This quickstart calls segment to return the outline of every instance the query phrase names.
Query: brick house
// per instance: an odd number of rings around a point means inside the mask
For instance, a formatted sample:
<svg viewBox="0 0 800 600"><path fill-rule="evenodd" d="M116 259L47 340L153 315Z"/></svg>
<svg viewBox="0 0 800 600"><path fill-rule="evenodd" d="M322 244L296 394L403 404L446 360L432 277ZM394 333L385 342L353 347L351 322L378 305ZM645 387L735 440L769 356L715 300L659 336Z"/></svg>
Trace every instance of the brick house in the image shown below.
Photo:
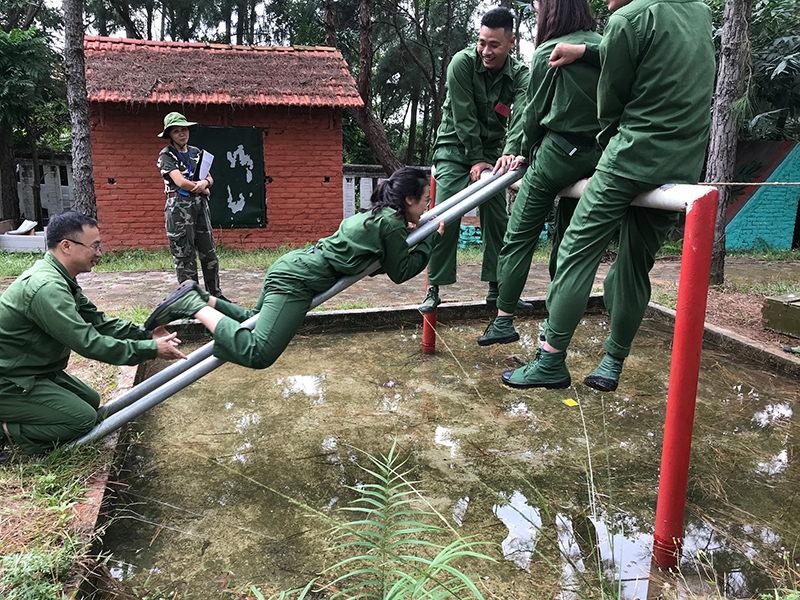
<svg viewBox="0 0 800 600"><path fill-rule="evenodd" d="M217 44L162 42L87 36L84 41L97 209L106 248L154 248L167 247L163 213L165 201L162 178L156 167L157 155L167 142L159 138L165 114L176 110L202 125L190 138L190 144L209 150L215 157L211 172L216 181L210 200L216 242L237 248L276 247L283 244L299 245L333 233L342 219L342 107L364 105L340 51L324 47L248 47Z"/></svg>

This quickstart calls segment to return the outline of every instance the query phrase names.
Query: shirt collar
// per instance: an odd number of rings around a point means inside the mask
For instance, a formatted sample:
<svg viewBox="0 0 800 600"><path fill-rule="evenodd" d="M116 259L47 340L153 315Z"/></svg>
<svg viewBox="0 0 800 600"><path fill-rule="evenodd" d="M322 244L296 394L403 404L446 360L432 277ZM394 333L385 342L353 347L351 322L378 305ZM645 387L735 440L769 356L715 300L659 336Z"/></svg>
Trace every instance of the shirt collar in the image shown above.
<svg viewBox="0 0 800 600"><path fill-rule="evenodd" d="M64 277L73 293L81 289L77 282L67 271L63 264L49 251L45 253L44 260L52 266Z"/></svg>

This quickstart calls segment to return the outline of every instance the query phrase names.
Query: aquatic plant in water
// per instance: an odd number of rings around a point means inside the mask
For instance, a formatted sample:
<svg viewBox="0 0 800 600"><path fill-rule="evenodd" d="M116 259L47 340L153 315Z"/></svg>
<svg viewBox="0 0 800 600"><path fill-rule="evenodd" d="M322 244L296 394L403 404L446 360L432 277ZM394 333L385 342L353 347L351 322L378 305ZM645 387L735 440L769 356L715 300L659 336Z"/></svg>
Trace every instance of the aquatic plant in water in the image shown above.
<svg viewBox="0 0 800 600"><path fill-rule="evenodd" d="M478 546L490 543L470 537L462 538L448 525L442 528L427 521L438 519L447 524L446 520L430 506L416 486L418 481L409 480L410 469L405 469L407 460L400 460L396 439L389 453L378 458L368 455L373 467L360 466L375 482L348 487L361 496L342 509L358 518L332 527L333 545L327 550L353 554L326 569L319 578L310 582L304 587L270 596L270 600L304 600L310 592L332 592L331 598L390 600L433 600L449 598L484 600L476 585L477 577L465 573L453 564L462 559L495 560L475 550ZM446 546L432 540L436 534L449 530L456 536L456 540ZM265 600L264 594L252 587L250 591L258 600ZM414 507L415 504L427 504L429 510ZM323 582L327 577L334 577L329 583Z"/></svg>

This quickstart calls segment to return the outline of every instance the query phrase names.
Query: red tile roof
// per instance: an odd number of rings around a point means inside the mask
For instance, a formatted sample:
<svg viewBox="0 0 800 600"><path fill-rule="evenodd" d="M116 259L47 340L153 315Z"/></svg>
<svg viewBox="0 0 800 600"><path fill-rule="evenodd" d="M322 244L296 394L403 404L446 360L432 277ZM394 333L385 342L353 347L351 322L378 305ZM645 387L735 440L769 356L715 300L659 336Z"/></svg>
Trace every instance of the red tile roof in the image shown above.
<svg viewBox="0 0 800 600"><path fill-rule="evenodd" d="M101 102L272 105L328 106L356 107L364 105L347 65L339 50L327 47L266 47L200 43L163 42L131 39L88 36L84 38L88 100Z"/></svg>

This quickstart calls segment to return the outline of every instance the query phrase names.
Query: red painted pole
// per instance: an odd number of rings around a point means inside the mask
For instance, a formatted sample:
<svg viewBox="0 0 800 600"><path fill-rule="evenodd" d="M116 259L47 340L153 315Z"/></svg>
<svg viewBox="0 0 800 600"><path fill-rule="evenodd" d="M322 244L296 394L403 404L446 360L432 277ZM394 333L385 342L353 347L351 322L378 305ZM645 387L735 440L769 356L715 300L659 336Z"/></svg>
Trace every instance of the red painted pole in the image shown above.
<svg viewBox="0 0 800 600"><path fill-rule="evenodd" d="M436 308L432 313L423 315L422 354L435 354L436 336L435 332L437 323L437 311ZM435 206L436 186L434 175L434 171L432 170L430 185L430 207ZM427 293L428 281L427 269L426 268L425 285L425 290Z"/></svg>
<svg viewBox="0 0 800 600"><path fill-rule="evenodd" d="M669 384L654 536L653 557L658 566L665 568L678 567L681 552L689 463L704 325L718 195L717 189L712 189L687 209L681 266Z"/></svg>

